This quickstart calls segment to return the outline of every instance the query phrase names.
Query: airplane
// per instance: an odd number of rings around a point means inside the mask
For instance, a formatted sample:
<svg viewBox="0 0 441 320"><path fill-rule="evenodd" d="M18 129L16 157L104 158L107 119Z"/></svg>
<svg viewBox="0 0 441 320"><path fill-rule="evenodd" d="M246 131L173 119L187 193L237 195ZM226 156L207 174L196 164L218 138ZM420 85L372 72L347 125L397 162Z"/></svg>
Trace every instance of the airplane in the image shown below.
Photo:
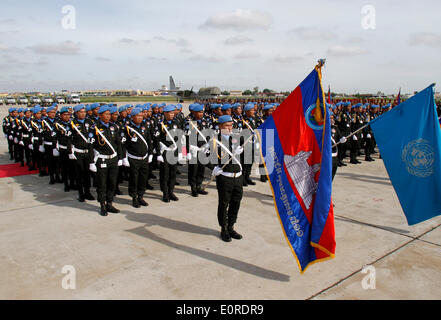
<svg viewBox="0 0 441 320"><path fill-rule="evenodd" d="M181 90L181 87L177 87L172 76L169 76L169 88L165 87L167 86L162 86L162 88L158 90L166 95L169 94L179 97L182 99L194 99L198 96L196 95L198 94L193 91L193 87L189 90Z"/></svg>

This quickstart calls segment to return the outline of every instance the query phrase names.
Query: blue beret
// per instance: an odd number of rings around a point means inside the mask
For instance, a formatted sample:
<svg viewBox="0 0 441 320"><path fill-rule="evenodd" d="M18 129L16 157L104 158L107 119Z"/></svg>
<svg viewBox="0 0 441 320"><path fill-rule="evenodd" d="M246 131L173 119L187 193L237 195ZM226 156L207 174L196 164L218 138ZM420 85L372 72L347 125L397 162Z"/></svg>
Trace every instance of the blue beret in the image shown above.
<svg viewBox="0 0 441 320"><path fill-rule="evenodd" d="M154 104L153 103L152 108L157 108L160 106L158 104Z"/></svg>
<svg viewBox="0 0 441 320"><path fill-rule="evenodd" d="M165 107L166 105L166 103L162 103L161 102L160 107Z"/></svg>
<svg viewBox="0 0 441 320"><path fill-rule="evenodd" d="M17 108L10 108L9 107L8 112L11 113L15 111L17 111Z"/></svg>
<svg viewBox="0 0 441 320"><path fill-rule="evenodd" d="M18 114L19 113L24 112L24 109L22 108L18 108L20 109L17 109Z"/></svg>
<svg viewBox="0 0 441 320"><path fill-rule="evenodd" d="M48 113L56 109L54 108L56 107L52 106L50 108L49 106L46 110Z"/></svg>
<svg viewBox="0 0 441 320"><path fill-rule="evenodd" d="M24 112L31 111L29 112L33 112L33 108L27 107L28 108L24 108Z"/></svg>
<svg viewBox="0 0 441 320"><path fill-rule="evenodd" d="M124 106L120 106L118 109L118 110L121 114L122 111L126 111L127 109L127 105L122 105Z"/></svg>
<svg viewBox="0 0 441 320"><path fill-rule="evenodd" d="M81 109L85 109L85 108L84 104L80 104L78 105L73 108L74 113L75 112L77 112L81 110Z"/></svg>
<svg viewBox="0 0 441 320"><path fill-rule="evenodd" d="M136 104L135 108L142 108L142 105L140 104Z"/></svg>
<svg viewBox="0 0 441 320"><path fill-rule="evenodd" d="M168 105L163 108L163 112L170 112L175 110L176 108L176 106L174 105Z"/></svg>
<svg viewBox="0 0 441 320"><path fill-rule="evenodd" d="M117 106L111 106L109 109L109 110L111 114L119 112L118 111L118 110Z"/></svg>
<svg viewBox="0 0 441 320"><path fill-rule="evenodd" d="M195 104L190 104L189 106L189 110L192 111L193 111L193 108Z"/></svg>
<svg viewBox="0 0 441 320"><path fill-rule="evenodd" d="M211 104L210 108L212 109L216 109L221 107L221 105L219 104Z"/></svg>
<svg viewBox="0 0 441 320"><path fill-rule="evenodd" d="M199 112L204 110L204 106L199 104L194 104L193 109L192 107L192 111Z"/></svg>
<svg viewBox="0 0 441 320"><path fill-rule="evenodd" d="M176 104L177 109L182 109L182 105L180 104Z"/></svg>
<svg viewBox="0 0 441 320"><path fill-rule="evenodd" d="M41 112L41 107L38 105L36 105L33 109L33 113L35 114L36 113Z"/></svg>
<svg viewBox="0 0 441 320"><path fill-rule="evenodd" d="M379 105L371 105L371 109L374 109L379 108Z"/></svg>
<svg viewBox="0 0 441 320"><path fill-rule="evenodd" d="M231 106L233 107L231 108L236 109L242 105L240 103L236 103Z"/></svg>
<svg viewBox="0 0 441 320"><path fill-rule="evenodd" d="M85 112L91 111L91 105L86 105L85 110L87 111Z"/></svg>
<svg viewBox="0 0 441 320"><path fill-rule="evenodd" d="M218 119L218 123L223 124L221 123L231 122L233 121L230 115L223 115L224 116L220 116Z"/></svg>
<svg viewBox="0 0 441 320"><path fill-rule="evenodd" d="M61 108L60 113L61 114L67 112L69 112L69 108L66 106L65 106Z"/></svg>
<svg viewBox="0 0 441 320"><path fill-rule="evenodd" d="M266 104L263 108L263 110L267 110L272 108L275 106L272 104Z"/></svg>
<svg viewBox="0 0 441 320"><path fill-rule="evenodd" d="M225 104L222 106L222 110L227 110L232 108L233 107L229 104Z"/></svg>
<svg viewBox="0 0 441 320"><path fill-rule="evenodd" d="M130 114L132 116L134 116L140 113L141 111L142 113L142 108L138 107L136 107L133 109L132 110Z"/></svg>
<svg viewBox="0 0 441 320"><path fill-rule="evenodd" d="M151 110L151 103L148 103L144 104L145 111L146 110L148 110L146 111Z"/></svg>
<svg viewBox="0 0 441 320"><path fill-rule="evenodd" d="M110 107L107 105L103 105L103 107L102 105L98 111L98 114L101 114L107 111L110 111Z"/></svg>
<svg viewBox="0 0 441 320"><path fill-rule="evenodd" d="M250 103L249 103L245 105L244 110L244 111L248 111L249 110L254 109L254 104Z"/></svg>

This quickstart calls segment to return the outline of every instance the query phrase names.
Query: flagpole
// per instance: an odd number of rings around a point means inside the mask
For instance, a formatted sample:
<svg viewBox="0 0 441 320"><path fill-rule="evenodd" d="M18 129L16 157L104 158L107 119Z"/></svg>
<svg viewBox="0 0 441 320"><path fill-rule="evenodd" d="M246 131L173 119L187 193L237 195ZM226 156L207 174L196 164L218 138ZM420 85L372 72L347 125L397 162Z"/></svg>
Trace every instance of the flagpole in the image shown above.
<svg viewBox="0 0 441 320"><path fill-rule="evenodd" d="M347 139L354 135L355 134L368 126L369 126L370 122L365 125L361 127L355 131L351 133L351 134L346 137L345 138ZM334 147L341 143L342 142L338 142L333 145L331 146Z"/></svg>

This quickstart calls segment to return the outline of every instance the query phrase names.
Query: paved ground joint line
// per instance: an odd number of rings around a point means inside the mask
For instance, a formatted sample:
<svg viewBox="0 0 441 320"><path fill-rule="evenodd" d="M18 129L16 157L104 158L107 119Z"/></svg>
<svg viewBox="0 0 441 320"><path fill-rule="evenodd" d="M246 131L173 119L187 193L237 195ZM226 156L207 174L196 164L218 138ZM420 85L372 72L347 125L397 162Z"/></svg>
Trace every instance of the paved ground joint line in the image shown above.
<svg viewBox="0 0 441 320"><path fill-rule="evenodd" d="M379 261L394 253L413 242L418 241L422 241L430 243L430 242L424 240L418 239L429 233L433 231L441 226L441 224L440 224L425 232L419 236L415 238L413 238L409 241L398 247L389 252L372 262L365 265L373 265ZM355 275L363 270L363 268L361 268L353 272L347 276L339 280L330 286L322 290L306 299L304 300L310 300L316 297L337 286L344 281Z"/></svg>

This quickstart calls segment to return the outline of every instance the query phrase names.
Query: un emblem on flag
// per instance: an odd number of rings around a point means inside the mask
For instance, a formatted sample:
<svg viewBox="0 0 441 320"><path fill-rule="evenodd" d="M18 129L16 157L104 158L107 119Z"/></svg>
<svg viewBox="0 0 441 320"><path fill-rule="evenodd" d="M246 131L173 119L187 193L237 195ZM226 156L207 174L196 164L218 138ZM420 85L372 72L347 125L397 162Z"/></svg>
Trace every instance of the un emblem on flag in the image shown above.
<svg viewBox="0 0 441 320"><path fill-rule="evenodd" d="M434 151L432 147L428 141L423 139L418 139L410 142L405 146L402 152L402 160L406 165L407 170L410 174L421 178L425 178L430 176L434 174L434 170L433 166L434 162Z"/></svg>
<svg viewBox="0 0 441 320"><path fill-rule="evenodd" d="M323 125L325 120L324 115L324 113L323 104L322 104L317 108L316 104L313 104L308 107L306 112L305 115L305 119L307 124L311 129L316 130L323 130Z"/></svg>

